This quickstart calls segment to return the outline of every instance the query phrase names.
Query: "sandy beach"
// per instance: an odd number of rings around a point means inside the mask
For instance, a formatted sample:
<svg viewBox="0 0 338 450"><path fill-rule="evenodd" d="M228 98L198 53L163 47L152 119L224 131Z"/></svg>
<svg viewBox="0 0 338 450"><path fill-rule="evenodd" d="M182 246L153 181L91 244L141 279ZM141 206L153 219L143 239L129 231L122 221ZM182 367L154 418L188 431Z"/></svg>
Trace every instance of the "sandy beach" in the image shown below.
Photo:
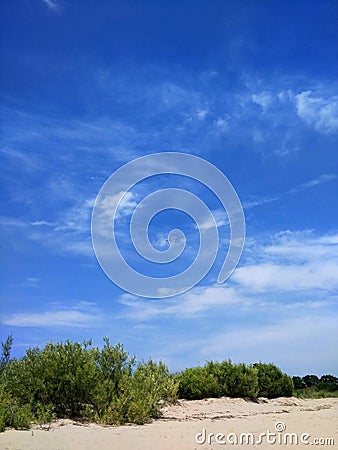
<svg viewBox="0 0 338 450"><path fill-rule="evenodd" d="M91 450L95 449L138 450L180 450L215 449L224 447L261 449L274 448L307 448L311 445L323 448L335 448L338 442L338 399L312 399L280 398L272 400L260 399L256 402L241 399L221 398L192 401L179 400L177 404L163 409L163 418L142 426L128 425L117 427L106 427L95 424L80 424L70 420L64 420L53 423L49 428L36 426L27 431L8 430L0 434L0 448L6 450Z"/></svg>

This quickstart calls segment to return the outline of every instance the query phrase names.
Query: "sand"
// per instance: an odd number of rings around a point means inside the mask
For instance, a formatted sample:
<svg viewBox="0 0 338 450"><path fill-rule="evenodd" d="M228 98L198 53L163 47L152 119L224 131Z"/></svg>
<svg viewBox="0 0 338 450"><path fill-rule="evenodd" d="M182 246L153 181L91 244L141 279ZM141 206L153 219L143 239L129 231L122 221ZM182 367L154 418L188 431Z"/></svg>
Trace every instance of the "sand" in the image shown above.
<svg viewBox="0 0 338 450"><path fill-rule="evenodd" d="M49 430L36 426L32 430L26 431L7 430L0 434L0 448L4 450L106 450L110 449L123 450L184 450L205 449L214 450L224 448L246 449L291 448L303 449L317 446L321 448L338 448L337 426L338 422L338 399L312 399L280 398L272 400L260 399L256 402L239 399L221 398L192 401L180 400L177 404L163 409L163 418L142 426L130 425L115 427L105 427L95 424L79 424L69 420L58 421L50 425ZM240 436L241 433L252 434ZM317 445L316 439L321 439Z"/></svg>

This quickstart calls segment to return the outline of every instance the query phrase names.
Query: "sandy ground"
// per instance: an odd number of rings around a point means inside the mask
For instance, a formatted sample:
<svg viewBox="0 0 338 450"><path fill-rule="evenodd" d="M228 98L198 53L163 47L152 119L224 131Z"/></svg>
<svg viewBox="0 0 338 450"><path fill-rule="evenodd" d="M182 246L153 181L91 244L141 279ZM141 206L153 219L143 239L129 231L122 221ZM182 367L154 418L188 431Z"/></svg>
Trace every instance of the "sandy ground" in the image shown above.
<svg viewBox="0 0 338 450"><path fill-rule="evenodd" d="M338 448L338 399L303 400L295 398L281 398L273 400L259 399L258 403L240 399L221 398L195 401L180 400L176 405L165 408L163 418L142 426L103 427L96 424L81 425L69 420L53 423L48 431L37 427L28 431L8 430L0 434L0 448L4 450L106 450L110 449L123 450L180 450L233 448L240 449L296 448L301 449L317 447L324 448ZM251 433L251 435L240 437L241 433ZM297 433L292 437L287 433ZM330 442L325 439L331 438Z"/></svg>

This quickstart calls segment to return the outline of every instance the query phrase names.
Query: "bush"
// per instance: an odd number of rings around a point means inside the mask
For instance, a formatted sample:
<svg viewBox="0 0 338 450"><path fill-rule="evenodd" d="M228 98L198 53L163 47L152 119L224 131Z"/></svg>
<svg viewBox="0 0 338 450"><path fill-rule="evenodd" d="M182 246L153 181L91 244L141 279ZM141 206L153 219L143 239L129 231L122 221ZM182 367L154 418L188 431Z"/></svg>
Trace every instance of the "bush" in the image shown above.
<svg viewBox="0 0 338 450"><path fill-rule="evenodd" d="M309 398L313 399L320 398L337 398L338 396L338 389L337 391L333 391L321 390L316 387L306 387L308 388L299 389L294 391L294 395L297 397L302 398Z"/></svg>
<svg viewBox="0 0 338 450"><path fill-rule="evenodd" d="M283 373L280 369L273 364L256 363L254 366L258 374L259 396L264 397L270 398L274 398L284 396L288 397L293 395L293 382L291 378L287 375Z"/></svg>
<svg viewBox="0 0 338 450"><path fill-rule="evenodd" d="M190 400L201 399L211 397L219 397L221 394L221 387L218 382L217 378L211 373L209 371L207 367L195 367L185 369L179 376L179 383L178 394L180 398L184 398Z"/></svg>
<svg viewBox="0 0 338 450"><path fill-rule="evenodd" d="M243 364L233 365L235 364L228 363L226 368L227 372L227 395L231 397L248 397L252 399L257 398L259 390L259 386L258 382L257 371L254 367Z"/></svg>
<svg viewBox="0 0 338 450"><path fill-rule="evenodd" d="M140 363L134 372L131 384L131 394L133 399L139 399L146 394L151 400L152 407L151 408L151 414L155 416L159 414L158 405L160 401L168 403L171 403L177 400L177 394L178 384L170 374L168 369L162 362L156 363L150 359L147 363Z"/></svg>
<svg viewBox="0 0 338 450"><path fill-rule="evenodd" d="M258 391L258 382L256 370L253 367L242 364L235 365L229 360L221 363L215 362L209 362L203 367L188 368L180 374L179 381L179 397L189 399L200 399L208 397L218 397L226 395L232 397L243 397L256 398Z"/></svg>
<svg viewBox="0 0 338 450"><path fill-rule="evenodd" d="M7 426L18 428L27 428L33 420L39 424L51 422L55 418L79 418L93 420L109 424L120 424L128 422L142 423L160 415L160 404L174 401L177 397L178 384L170 374L168 368L161 362L157 364L151 360L146 363L140 363L135 369L135 357L130 357L121 344L111 345L108 338L105 338L102 350L92 346L91 341L80 343L67 342L58 344L49 343L42 350L38 348L28 349L20 360L10 360L8 351L9 345L2 345L6 353L0 362L0 431Z"/></svg>
<svg viewBox="0 0 338 450"><path fill-rule="evenodd" d="M228 370L231 365L231 360L227 360L229 361L223 361L222 363L216 362L211 361L207 362L206 369L207 367L207 372L213 375L215 379L216 379L219 386L219 396L224 396L228 395L228 388L227 383L229 374L229 370Z"/></svg>
<svg viewBox="0 0 338 450"><path fill-rule="evenodd" d="M108 424L118 424L130 422L141 424L160 416L160 407L165 403L169 403L174 402L177 398L177 392L178 384L170 374L168 369L162 362L156 363L150 360L146 363L140 363L133 372L128 364L124 369L123 374L115 385L115 391L105 379L102 387L98 387L96 401L96 405L99 403L104 404L103 408L99 411L97 416L101 422ZM106 400L105 392L112 392L110 399L107 403Z"/></svg>
<svg viewBox="0 0 338 450"><path fill-rule="evenodd" d="M56 344L49 343L42 351L37 348L27 350L26 355L20 360L12 360L6 369L6 376L5 383L9 393L21 404L30 404L32 411L37 412L37 405L53 405L53 409L58 417L77 417L81 415L82 404L91 403L91 393L96 382L97 368L95 358L96 351L92 349L88 350L89 343L73 343L67 340L65 344L60 343Z"/></svg>
<svg viewBox="0 0 338 450"><path fill-rule="evenodd" d="M92 398L85 402L93 405L94 416L105 423L124 423L127 419L126 405L124 406L127 400L126 394L130 388L130 382L135 364L135 357L130 358L128 354L120 343L114 346L111 345L107 336L104 340L104 346L101 352L97 350L95 357L96 373L95 380L95 384L92 390ZM114 418L118 415L118 419Z"/></svg>
<svg viewBox="0 0 338 450"><path fill-rule="evenodd" d="M21 405L7 393L6 394L2 386L0 389L0 432L4 431L6 427L12 427L16 429L26 429L30 428L31 421L33 420L33 416L29 405Z"/></svg>

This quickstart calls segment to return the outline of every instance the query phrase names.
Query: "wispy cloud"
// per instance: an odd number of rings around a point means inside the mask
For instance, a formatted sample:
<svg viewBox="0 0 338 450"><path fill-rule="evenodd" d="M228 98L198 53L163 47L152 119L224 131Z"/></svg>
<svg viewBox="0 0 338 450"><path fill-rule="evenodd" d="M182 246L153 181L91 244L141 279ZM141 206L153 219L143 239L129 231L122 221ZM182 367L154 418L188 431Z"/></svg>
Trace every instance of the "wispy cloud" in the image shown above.
<svg viewBox="0 0 338 450"><path fill-rule="evenodd" d="M336 180L338 180L338 176L334 174L322 174L316 178L304 183L298 185L293 188L274 196L258 198L243 201L243 207L248 210L255 207L264 205L280 200L283 196L300 192L304 190L308 189Z"/></svg>
<svg viewBox="0 0 338 450"><path fill-rule="evenodd" d="M233 280L241 286L254 292L265 292L269 290L291 291L298 292L301 290L321 289L330 291L338 288L338 284L336 274L338 270L338 266L337 261L325 262L323 261L319 263L310 263L302 265L298 264L291 264L287 265L272 263L264 263L238 268L233 275Z"/></svg>
<svg viewBox="0 0 338 450"><path fill-rule="evenodd" d="M102 317L100 313L91 303L85 302L81 302L72 308L64 308L57 310L34 312L21 312L3 315L0 322L4 325L16 327L30 327L53 328L67 327L86 328L92 328L96 327L98 323L102 321Z"/></svg>
<svg viewBox="0 0 338 450"><path fill-rule="evenodd" d="M40 0L46 5L47 5L48 8L52 10L57 10L59 7L55 1L49 0Z"/></svg>
<svg viewBox="0 0 338 450"><path fill-rule="evenodd" d="M218 210L213 210L211 211L211 215L210 217L208 216L197 225L196 223L195 227L196 229L207 230L214 227L216 225L217 228L228 226L229 224L229 220L226 211L222 209L216 209Z"/></svg>
<svg viewBox="0 0 338 450"><path fill-rule="evenodd" d="M303 308L300 317L291 316L287 318L276 319L269 323L252 325L247 324L236 325L235 329L225 329L217 331L194 343L188 342L198 353L202 353L201 358L222 360L230 354L235 361L244 361L250 363L259 361L270 362L277 364L289 373L295 375L294 370L295 365L290 358L290 348L297 353L297 365L302 371L299 375L313 372L314 358L320 371L336 371L336 364L335 349L338 344L335 318L327 314L322 314ZM332 345L327 345L327 336L332 336Z"/></svg>
<svg viewBox="0 0 338 450"><path fill-rule="evenodd" d="M280 199L280 196L274 196L272 197L258 198L256 199L244 201L243 204L244 209L248 209L247 210L255 207L260 206L274 202Z"/></svg>
<svg viewBox="0 0 338 450"><path fill-rule="evenodd" d="M324 133L335 133L338 129L338 97L334 96L327 98L321 97L318 95L311 91L304 91L295 96L295 100L298 114L308 125L313 126L315 130Z"/></svg>
<svg viewBox="0 0 338 450"><path fill-rule="evenodd" d="M86 199L64 210L61 210L56 220L53 221L44 219L31 220L23 218L17 219L4 216L0 216L0 225L3 229L3 232L12 236L15 235L17 239L35 242L40 245L47 248L55 253L62 253L79 254L85 256L92 256L93 252L90 234L90 222L92 207L94 203L94 199Z"/></svg>
<svg viewBox="0 0 338 450"><path fill-rule="evenodd" d="M252 101L263 108L264 113L267 109L272 103L274 99L271 93L264 91L262 92L257 94L253 94L251 97Z"/></svg>
<svg viewBox="0 0 338 450"><path fill-rule="evenodd" d="M10 160L11 160L16 164L21 163L27 168L25 169L36 170L41 170L41 162L37 156L28 154L22 151L16 150L14 149L4 148L0 150L0 151L4 156Z"/></svg>
<svg viewBox="0 0 338 450"><path fill-rule="evenodd" d="M289 193L294 193L309 188L338 179L338 176L334 174L324 174L322 175L321 175L317 178L301 184L295 188L288 191L286 192Z"/></svg>
<svg viewBox="0 0 338 450"><path fill-rule="evenodd" d="M278 233L265 239L249 240L244 264L235 270L229 281L223 285L212 285L195 288L187 293L169 300L149 301L127 295L121 297L120 303L126 307L125 312L126 316L138 320L152 320L157 317L198 317L218 311L231 311L234 307L239 315L242 310L261 310L266 311L277 310L281 312L289 302L284 300L276 300L284 297L286 293L295 292L298 296L300 292L307 293L307 297L300 302L295 300L292 307L315 307L326 306L325 302L335 291L338 287L336 274L338 270L338 236L334 234L317 236L312 232L307 230L298 232L289 231ZM322 292L327 293L323 299ZM270 296L274 291L274 297Z"/></svg>
<svg viewBox="0 0 338 450"><path fill-rule="evenodd" d="M212 286L196 288L186 294L169 300L149 301L131 297L129 295L121 297L119 301L122 305L126 306L125 316L137 320L151 320L158 317L183 318L194 317L204 315L209 309L218 308L222 306L227 306L239 303L242 299L233 288L216 285Z"/></svg>
<svg viewBox="0 0 338 450"><path fill-rule="evenodd" d="M304 291L311 292L313 296L315 290L331 292L338 288L338 283L336 275L338 269L337 234L317 236L311 231L294 232L286 231L270 237L264 242L251 241L247 250L248 263L236 269L231 280L237 283L240 288L252 293L274 291L286 292L291 291L297 292ZM250 259L256 261L250 263Z"/></svg>

